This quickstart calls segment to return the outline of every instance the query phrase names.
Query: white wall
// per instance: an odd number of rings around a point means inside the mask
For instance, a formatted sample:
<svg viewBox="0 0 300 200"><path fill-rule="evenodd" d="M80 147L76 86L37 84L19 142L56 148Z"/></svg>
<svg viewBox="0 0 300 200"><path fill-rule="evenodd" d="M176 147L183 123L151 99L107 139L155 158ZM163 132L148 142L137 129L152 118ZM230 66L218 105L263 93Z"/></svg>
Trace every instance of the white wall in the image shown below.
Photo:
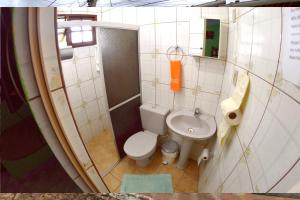
<svg viewBox="0 0 300 200"><path fill-rule="evenodd" d="M142 98L142 102L169 108L171 110L200 108L202 112L214 115L216 111L220 93L225 65L225 61L213 59L194 57L188 55L189 42L190 20L203 17L221 19L222 25L226 27L228 22L228 8L179 8L151 7L133 8L102 8L102 21L140 25L139 44ZM170 65L166 53L168 47L177 45L183 49L184 53L183 62L183 87L181 91L176 93L170 90ZM191 157L196 159L204 144L200 143L194 147ZM180 142L180 138L173 136L172 137Z"/></svg>
<svg viewBox="0 0 300 200"><path fill-rule="evenodd" d="M231 20L232 12L235 8L229 8L229 36L226 67L224 62L211 59L191 57L187 55L188 44L189 22L191 18L205 16L221 18L223 23L227 23L227 15L225 11L216 11L220 8L148 8L102 8L101 20L105 21L140 25L140 59L143 102L155 104L172 109L186 108L191 109L198 105L204 112L216 114L216 119L219 126L222 116L218 103L231 95L234 88L231 81L234 70L244 73L248 73L251 81L248 99L243 110L244 115L241 123L237 128L229 145L223 146L213 143L213 151L214 155L207 164L200 180L199 191L206 192L286 192L300 180L294 176L299 171L300 133L300 89L282 78L282 62L280 58L281 38L282 29L281 19L286 9L276 8L236 8L236 23ZM167 47L178 44L185 50L184 63L184 89L179 93L174 94L169 88L169 68L165 53ZM225 67L224 81L222 75ZM221 15L212 16L217 13Z"/></svg>
<svg viewBox="0 0 300 200"><path fill-rule="evenodd" d="M128 8L101 8L101 16L97 8L90 10L66 9L68 8L59 9L59 13L79 13L98 14L98 20L109 22L139 25L140 27L139 41L140 47L140 66L141 78L142 102L147 103L154 104L174 110L183 109L193 109L198 106L204 113L215 115L216 110L222 83L225 65L225 61L213 59L194 57L188 55L189 42L190 20L203 17L221 19L222 27L228 27L228 8L162 8L158 7L156 8L148 7L140 8L130 7ZM183 65L183 86L182 91L176 94L170 90L170 75L169 62L166 55L167 48L176 45L180 46L184 50ZM196 159L204 143L195 146L194 150L191 156ZM227 35L223 35L223 41L227 41ZM180 138L173 136L180 143Z"/></svg>
<svg viewBox="0 0 300 200"><path fill-rule="evenodd" d="M222 88L219 82L210 80L223 80L224 62L210 59L196 58L185 55L184 62L184 87L182 92L175 94L169 90L169 83L168 64L165 53L167 47L177 44L187 50L189 21L192 16L203 16L224 13L219 16L225 24L227 19L225 12L214 11L219 8L149 8L102 8L101 20L107 21L140 25L140 66L141 66L143 102L147 102L160 105L171 109L192 108L199 105L203 111L214 114L215 112L218 125L223 117L217 103L230 96L234 88L231 81L234 70L249 74L251 82L248 100L244 108L244 114L242 122L237 128L231 143L223 147L213 142L213 151L214 155L207 164L200 180L199 191L206 192L286 192L300 180L297 175L299 170L300 138L300 89L282 78L282 62L280 58L281 38L281 18L285 11L280 8L238 8L236 22L230 20L229 27L228 55ZM231 11L235 8L229 8L229 20L232 15Z"/></svg>
<svg viewBox="0 0 300 200"><path fill-rule="evenodd" d="M102 134L104 130L110 129L110 124L104 83L102 67L97 62L99 55L97 48L99 48L99 42L97 37L97 44L92 46L74 48L74 55L72 59L65 60L61 62L66 89L72 111L80 133L85 143L89 143L92 138L98 134ZM101 21L101 8L62 8L57 9L58 14L88 14L97 15L97 20Z"/></svg>
<svg viewBox="0 0 300 200"><path fill-rule="evenodd" d="M95 136L104 132L104 130L109 128L109 121L104 82L102 75L102 71L97 71L96 57L97 51L97 45L91 46L74 48L74 54L72 59L65 60L61 62L66 89L72 111L81 135L86 144Z"/></svg>
<svg viewBox="0 0 300 200"><path fill-rule="evenodd" d="M285 8L237 8L237 21L233 23L230 19L229 30L228 54L220 101L230 96L234 87L231 81L234 70L244 73L248 73L250 77L250 85L249 96L244 108L242 123L237 127L231 142L224 146L214 143L214 156L208 163L204 172L201 177L199 187L199 192L286 192L294 185L300 181L299 177L294 176L299 171L300 143L300 89L282 79L282 63L280 55L282 26L281 22L282 10L285 14ZM216 117L219 126L222 119L222 113L218 105ZM230 8L229 17L231 12L235 8Z"/></svg>
<svg viewBox="0 0 300 200"><path fill-rule="evenodd" d="M51 19L55 19L55 14L54 9L46 8L39 8L38 11L38 16L39 39L39 43L42 61L43 65L42 65L45 77L46 84L47 84L52 104L61 126L65 137L69 144L71 149L77 157L78 161L83 169L85 170L87 175L94 184L98 191L108 191L101 178L99 173L95 167L93 162L90 157L83 142L83 140L76 125L75 124L75 120L71 109L67 100L67 95L64 88L61 71L60 72L58 57L57 59L58 53L56 50L55 37L56 32L54 20L48 20ZM90 90L85 91L88 97L90 92ZM75 183L80 183L80 180Z"/></svg>

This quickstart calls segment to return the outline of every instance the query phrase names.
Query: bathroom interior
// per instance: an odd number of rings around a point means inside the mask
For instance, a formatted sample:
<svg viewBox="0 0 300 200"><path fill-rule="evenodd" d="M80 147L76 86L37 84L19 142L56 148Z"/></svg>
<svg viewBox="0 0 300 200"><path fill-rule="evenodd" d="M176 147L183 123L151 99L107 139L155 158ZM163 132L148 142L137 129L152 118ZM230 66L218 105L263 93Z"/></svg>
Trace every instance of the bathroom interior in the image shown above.
<svg viewBox="0 0 300 200"><path fill-rule="evenodd" d="M271 193L300 192L300 85L299 52L290 50L299 48L299 43L292 44L291 40L298 40L292 25L300 21L290 19L299 14L300 8L267 7L153 7L78 8L59 7L55 8L15 8L12 19L14 44L14 51L18 60L18 71L27 102L44 138L60 163L72 180L85 192L134 192ZM132 176L157 183L155 187L145 184L137 178L132 182ZM159 180L146 175L161 175Z"/></svg>

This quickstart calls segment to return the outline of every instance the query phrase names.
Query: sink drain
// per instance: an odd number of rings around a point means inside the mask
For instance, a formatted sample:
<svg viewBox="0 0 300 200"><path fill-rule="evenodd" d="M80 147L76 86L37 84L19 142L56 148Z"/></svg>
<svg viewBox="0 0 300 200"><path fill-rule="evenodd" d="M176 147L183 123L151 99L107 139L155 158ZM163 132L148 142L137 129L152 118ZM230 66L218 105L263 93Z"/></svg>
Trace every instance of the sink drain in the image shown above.
<svg viewBox="0 0 300 200"><path fill-rule="evenodd" d="M194 131L193 128L188 128L188 132L191 133L195 132Z"/></svg>

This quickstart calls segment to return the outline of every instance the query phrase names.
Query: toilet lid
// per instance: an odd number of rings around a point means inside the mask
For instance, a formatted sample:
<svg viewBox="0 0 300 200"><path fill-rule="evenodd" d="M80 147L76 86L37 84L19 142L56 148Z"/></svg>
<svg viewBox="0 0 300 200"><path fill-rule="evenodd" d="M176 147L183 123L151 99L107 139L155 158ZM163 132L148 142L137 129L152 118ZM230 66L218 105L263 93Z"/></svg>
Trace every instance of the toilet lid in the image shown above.
<svg viewBox="0 0 300 200"><path fill-rule="evenodd" d="M140 157L145 155L151 152L156 145L157 139L157 134L155 134L149 131L142 131L135 134L128 138L124 145L124 150L126 153L127 154L134 157Z"/></svg>

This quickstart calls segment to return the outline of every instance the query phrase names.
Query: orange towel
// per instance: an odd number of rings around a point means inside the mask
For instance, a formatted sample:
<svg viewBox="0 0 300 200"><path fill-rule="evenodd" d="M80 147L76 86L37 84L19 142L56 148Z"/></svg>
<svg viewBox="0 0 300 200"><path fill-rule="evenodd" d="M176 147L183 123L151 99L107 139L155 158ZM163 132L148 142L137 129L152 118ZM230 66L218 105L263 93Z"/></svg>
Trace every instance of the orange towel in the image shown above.
<svg viewBox="0 0 300 200"><path fill-rule="evenodd" d="M170 66L171 72L171 81L170 86L171 84L171 90L174 90L172 91L177 92L181 90L181 61L177 60L173 60L170 62L171 68Z"/></svg>

